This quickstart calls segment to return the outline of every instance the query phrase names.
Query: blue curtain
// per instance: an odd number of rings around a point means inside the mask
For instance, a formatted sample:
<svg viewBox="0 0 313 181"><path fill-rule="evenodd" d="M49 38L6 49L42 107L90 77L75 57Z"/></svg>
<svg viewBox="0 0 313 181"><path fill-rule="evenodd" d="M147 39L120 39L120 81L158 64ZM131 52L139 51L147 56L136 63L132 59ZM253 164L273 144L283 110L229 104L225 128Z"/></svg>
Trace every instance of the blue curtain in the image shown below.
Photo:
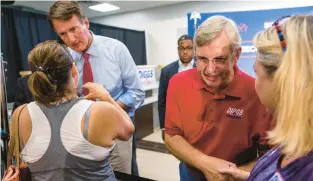
<svg viewBox="0 0 313 181"><path fill-rule="evenodd" d="M57 35L52 28L51 28L46 15L42 14L43 15L40 14L18 10L13 10L14 14L14 22L17 33L17 37L22 60L22 69L24 70L28 70L27 57L29 52L39 43L48 40L57 40Z"/></svg>
<svg viewBox="0 0 313 181"><path fill-rule="evenodd" d="M57 40L57 35L50 26L46 15L33 12L29 12L18 9L12 8L8 8L2 7L1 10L2 11L1 18L2 18L1 25L1 51L3 54L4 61L8 62L7 63L7 70L6 74L7 80L6 84L7 92L7 98L8 102L12 102L14 98L15 91L14 90L17 79L20 77L19 72L22 71L28 70L27 57L29 52L39 43L48 40Z"/></svg>
<svg viewBox="0 0 313 181"><path fill-rule="evenodd" d="M146 49L145 36L145 32L143 31L137 31L120 28L103 25L94 23L90 23L90 30L95 34L113 38L119 40L125 44L129 50L137 66L138 65L145 65L147 64L146 57Z"/></svg>
<svg viewBox="0 0 313 181"><path fill-rule="evenodd" d="M8 102L12 102L14 99L14 91L15 83L20 76L18 72L28 70L27 58L29 51L35 47L39 43L48 40L56 40L57 36L55 32L51 29L47 19L46 15L23 11L19 9L1 7L2 15L1 28L2 28L1 39L1 51L3 54L4 61L8 62L7 63L7 74L6 72L7 80L7 94Z"/></svg>
<svg viewBox="0 0 313 181"><path fill-rule="evenodd" d="M137 65L147 65L146 56L146 47L145 36L145 32L143 31L137 31L127 30L129 31L125 31L124 40L125 41L123 41L128 48L132 55Z"/></svg>

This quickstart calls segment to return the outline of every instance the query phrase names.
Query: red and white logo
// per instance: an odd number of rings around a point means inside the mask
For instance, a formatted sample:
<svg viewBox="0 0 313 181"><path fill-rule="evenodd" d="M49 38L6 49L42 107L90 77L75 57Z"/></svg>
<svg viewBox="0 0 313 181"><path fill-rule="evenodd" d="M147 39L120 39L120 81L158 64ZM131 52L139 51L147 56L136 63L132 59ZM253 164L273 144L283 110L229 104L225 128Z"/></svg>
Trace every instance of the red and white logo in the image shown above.
<svg viewBox="0 0 313 181"><path fill-rule="evenodd" d="M238 25L238 28L240 32L247 32L248 28L247 24L242 23Z"/></svg>
<svg viewBox="0 0 313 181"><path fill-rule="evenodd" d="M226 113L227 116L237 119L242 119L243 115L243 111L244 113L243 109L241 109L233 108L229 107Z"/></svg>

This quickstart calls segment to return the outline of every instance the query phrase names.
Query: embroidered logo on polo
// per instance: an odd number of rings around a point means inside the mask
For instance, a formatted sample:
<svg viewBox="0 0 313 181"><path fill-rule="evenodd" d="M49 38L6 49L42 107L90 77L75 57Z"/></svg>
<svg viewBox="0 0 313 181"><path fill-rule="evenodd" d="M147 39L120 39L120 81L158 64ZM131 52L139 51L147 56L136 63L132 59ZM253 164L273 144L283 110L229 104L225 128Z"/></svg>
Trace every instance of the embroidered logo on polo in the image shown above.
<svg viewBox="0 0 313 181"><path fill-rule="evenodd" d="M274 176L272 178L271 177L269 181L284 181L284 180L281 175L277 172L276 172Z"/></svg>
<svg viewBox="0 0 313 181"><path fill-rule="evenodd" d="M243 115L243 112L245 112L241 109L240 109L229 107L226 114L227 116L235 119L242 119Z"/></svg>

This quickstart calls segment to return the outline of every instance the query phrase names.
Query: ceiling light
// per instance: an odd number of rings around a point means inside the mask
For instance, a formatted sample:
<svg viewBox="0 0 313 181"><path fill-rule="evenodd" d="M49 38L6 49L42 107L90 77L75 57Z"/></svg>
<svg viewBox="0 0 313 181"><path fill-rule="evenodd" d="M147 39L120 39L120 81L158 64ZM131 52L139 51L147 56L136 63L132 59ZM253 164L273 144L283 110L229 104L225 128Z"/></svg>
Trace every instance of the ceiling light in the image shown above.
<svg viewBox="0 0 313 181"><path fill-rule="evenodd" d="M112 5L108 3L101 3L103 4L93 5L95 6L90 6L89 8L96 11L105 12L112 11L120 9L119 7Z"/></svg>

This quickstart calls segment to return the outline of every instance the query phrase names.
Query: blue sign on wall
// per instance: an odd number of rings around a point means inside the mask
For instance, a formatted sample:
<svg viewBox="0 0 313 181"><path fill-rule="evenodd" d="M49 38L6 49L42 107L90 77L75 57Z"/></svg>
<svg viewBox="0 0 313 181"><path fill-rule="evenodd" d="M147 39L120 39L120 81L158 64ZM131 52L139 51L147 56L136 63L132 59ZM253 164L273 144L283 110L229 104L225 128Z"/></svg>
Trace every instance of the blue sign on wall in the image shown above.
<svg viewBox="0 0 313 181"><path fill-rule="evenodd" d="M246 11L235 12L215 13L187 13L188 23L188 33L190 36L194 36L195 29L204 21L211 16L216 15L222 15L231 19L236 22L237 25L242 38L242 53L238 63L239 68L250 75L255 77L255 74L253 70L253 64L255 60L256 50L252 43L252 40L255 34L260 31L266 29L264 28L270 27L275 20L283 16L289 15L300 14L304 14L313 13L313 6L306 7L294 8L278 9L270 10Z"/></svg>

